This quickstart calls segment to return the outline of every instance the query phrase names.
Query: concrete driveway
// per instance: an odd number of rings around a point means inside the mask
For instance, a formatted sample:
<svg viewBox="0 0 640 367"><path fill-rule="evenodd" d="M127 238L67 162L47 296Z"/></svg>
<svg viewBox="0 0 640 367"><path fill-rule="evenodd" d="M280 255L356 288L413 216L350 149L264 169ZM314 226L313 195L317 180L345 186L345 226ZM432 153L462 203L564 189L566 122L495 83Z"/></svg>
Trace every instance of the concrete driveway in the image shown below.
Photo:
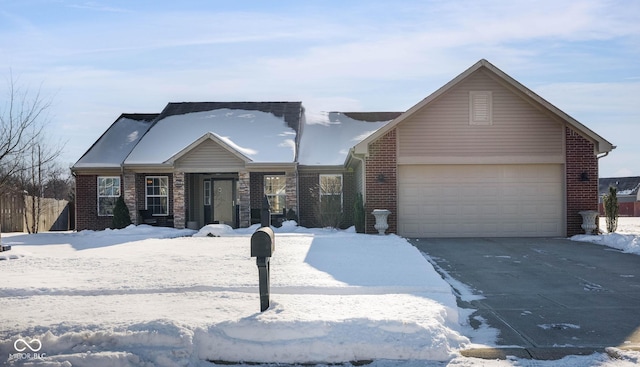
<svg viewBox="0 0 640 367"><path fill-rule="evenodd" d="M465 355L480 357L498 358L510 355L540 359L553 359L572 354L590 354L595 351L604 351L606 347L640 348L640 256L622 253L614 249L592 244L559 239L504 238L500 239L411 239L411 243L430 257L436 266L486 298L469 302L458 300L460 307L478 309L476 314L485 318L490 326L501 330L497 344L501 348L470 350Z"/></svg>

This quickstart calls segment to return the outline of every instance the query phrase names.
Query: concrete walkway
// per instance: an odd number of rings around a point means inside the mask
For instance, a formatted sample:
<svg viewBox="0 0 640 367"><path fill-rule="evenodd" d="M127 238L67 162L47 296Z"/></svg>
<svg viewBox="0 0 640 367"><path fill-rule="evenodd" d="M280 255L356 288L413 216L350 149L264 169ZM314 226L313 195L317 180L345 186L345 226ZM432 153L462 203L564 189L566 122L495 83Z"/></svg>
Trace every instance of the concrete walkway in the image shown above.
<svg viewBox="0 0 640 367"><path fill-rule="evenodd" d="M602 246L562 239L415 239L410 242L428 255L439 268L486 298L469 302L458 301L461 307L477 309L475 314L484 317L490 326L500 330L497 348L469 350L462 353L469 356L492 358L503 358L507 355L540 359L556 359L571 354L589 354L610 347L640 349L640 256L627 254Z"/></svg>

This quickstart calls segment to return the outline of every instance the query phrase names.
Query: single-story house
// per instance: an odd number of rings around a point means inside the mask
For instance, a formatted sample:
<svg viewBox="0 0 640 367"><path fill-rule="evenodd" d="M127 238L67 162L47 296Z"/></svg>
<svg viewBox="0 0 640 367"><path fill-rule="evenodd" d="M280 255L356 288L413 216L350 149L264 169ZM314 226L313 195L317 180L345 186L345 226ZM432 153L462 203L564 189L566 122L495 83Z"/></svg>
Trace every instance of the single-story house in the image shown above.
<svg viewBox="0 0 640 367"><path fill-rule="evenodd" d="M389 232L409 237L560 236L582 233L580 211L598 209L598 160L616 147L485 60L480 61L405 112L343 112L309 113L300 102L241 102L169 103L160 114L122 114L72 168L77 184L77 229L109 228L115 199L122 194L135 222L196 228L208 223L226 223L235 227L247 227L256 221L265 195L269 200L275 218L294 213L302 226L333 225L347 226L353 224L353 204L360 193L364 202L367 233L375 233L372 209L390 209Z"/></svg>
<svg viewBox="0 0 640 367"><path fill-rule="evenodd" d="M609 194L609 188L614 186L617 190L617 197L620 216L640 217L640 177L636 176L637 177L625 177L599 178L600 215L605 215L604 209L602 203L602 196Z"/></svg>

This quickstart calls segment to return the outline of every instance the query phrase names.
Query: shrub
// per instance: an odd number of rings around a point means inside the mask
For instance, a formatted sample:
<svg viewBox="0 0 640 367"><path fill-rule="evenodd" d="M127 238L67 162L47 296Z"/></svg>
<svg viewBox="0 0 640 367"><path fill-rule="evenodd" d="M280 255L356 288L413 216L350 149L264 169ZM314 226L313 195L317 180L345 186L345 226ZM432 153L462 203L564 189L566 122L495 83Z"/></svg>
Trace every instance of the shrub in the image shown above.
<svg viewBox="0 0 640 367"><path fill-rule="evenodd" d="M298 221L298 217L296 213L293 209L289 209L286 214L286 219L288 220L292 220L297 222Z"/></svg>
<svg viewBox="0 0 640 367"><path fill-rule="evenodd" d="M363 194L359 193L358 194L355 199L354 206L354 213L353 215L355 228L357 233L365 233L365 212L362 195Z"/></svg>
<svg viewBox="0 0 640 367"><path fill-rule="evenodd" d="M607 231L610 233L615 232L617 228L619 214L619 210L617 198L617 190L615 187L611 186L608 194L603 195L603 204L606 217L606 221Z"/></svg>
<svg viewBox="0 0 640 367"><path fill-rule="evenodd" d="M132 223L130 215L129 210L125 204L123 196L120 196L117 200L114 208L112 222L112 228L117 229L121 229L126 227Z"/></svg>

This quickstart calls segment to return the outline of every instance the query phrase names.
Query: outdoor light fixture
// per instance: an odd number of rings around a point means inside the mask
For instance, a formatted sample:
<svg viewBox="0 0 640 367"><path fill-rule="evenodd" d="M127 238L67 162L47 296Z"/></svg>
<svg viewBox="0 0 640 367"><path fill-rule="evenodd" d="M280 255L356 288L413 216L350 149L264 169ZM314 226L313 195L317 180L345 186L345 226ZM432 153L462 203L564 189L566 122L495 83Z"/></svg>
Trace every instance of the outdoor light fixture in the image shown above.
<svg viewBox="0 0 640 367"><path fill-rule="evenodd" d="M590 179L588 173L589 172L583 171L581 174L580 180L584 182L585 181L589 181Z"/></svg>
<svg viewBox="0 0 640 367"><path fill-rule="evenodd" d="M381 174L378 174L377 178L377 182L381 183L385 182L385 178L384 174L380 173Z"/></svg>

